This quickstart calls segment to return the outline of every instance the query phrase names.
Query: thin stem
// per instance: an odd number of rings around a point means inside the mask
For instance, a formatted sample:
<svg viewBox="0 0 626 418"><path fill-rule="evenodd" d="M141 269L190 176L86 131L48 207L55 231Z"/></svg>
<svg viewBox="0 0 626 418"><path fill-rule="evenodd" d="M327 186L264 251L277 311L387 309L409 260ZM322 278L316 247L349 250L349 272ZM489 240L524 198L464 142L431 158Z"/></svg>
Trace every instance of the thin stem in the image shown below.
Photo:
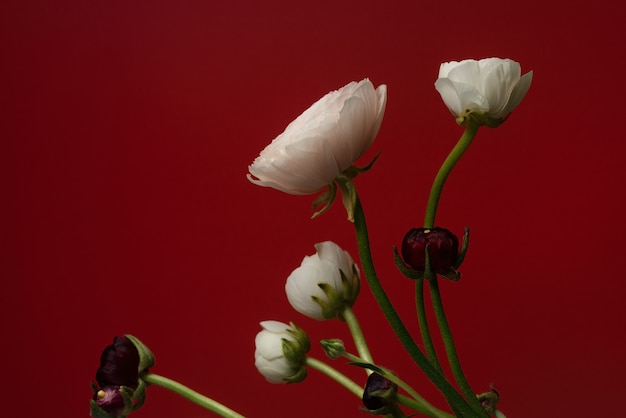
<svg viewBox="0 0 626 418"><path fill-rule="evenodd" d="M312 357L307 356L305 362L306 365L318 371L334 380L358 397L362 398L363 393L364 389L359 385L349 378L331 366L323 362Z"/></svg>
<svg viewBox="0 0 626 418"><path fill-rule="evenodd" d="M391 408L391 412L387 415L387 417L398 418L407 418L405 414L403 412L397 405L397 401L392 404Z"/></svg>
<svg viewBox="0 0 626 418"><path fill-rule="evenodd" d="M417 279L415 286L415 291L416 307L419 327L426 353L428 358L438 372L443 373L435 350L426 315L424 296L424 279Z"/></svg>
<svg viewBox="0 0 626 418"><path fill-rule="evenodd" d="M363 269L370 288L385 316L404 347L413 360L443 394L449 403L453 405L467 417L477 416L476 414L443 375L436 370L419 348L398 315L381 285L375 270L371 253L365 217L361 203L355 190L354 223L359 251Z"/></svg>
<svg viewBox="0 0 626 418"><path fill-rule="evenodd" d="M468 382L463 372L456 350L452 335L445 313L439 290L438 282L437 278L430 281L430 290L433 307L450 366L456 382L473 409L481 415L487 417L488 415L480 403Z"/></svg>
<svg viewBox="0 0 626 418"><path fill-rule="evenodd" d="M394 383L408 393L417 403L413 408L418 412L424 414L437 418L451 418L452 416L443 411L440 410L432 405L409 385L386 368L370 363L380 375ZM368 363L361 358L347 352L342 355L350 361L357 364Z"/></svg>
<svg viewBox="0 0 626 418"><path fill-rule="evenodd" d="M455 380L474 411L481 416L488 416L482 408L463 373L445 313L436 276L430 283L431 299L448 358ZM463 134L442 165L434 180L427 205L424 223L424 228L433 228L439 201L446 181L451 171L470 145L477 133L479 126L476 122L470 120ZM416 296L420 291L422 294L422 308L423 306L423 284L416 283ZM428 329L422 329L420 320L420 326L422 333L429 333ZM429 336L423 339L426 341L432 337ZM420 304L418 300L418 317Z"/></svg>
<svg viewBox="0 0 626 418"><path fill-rule="evenodd" d="M197 392L171 379L152 373L144 373L141 377L146 383L160 386L171 391L204 408L215 413L220 416L227 418L244 418L244 416L225 406L220 403Z"/></svg>
<svg viewBox="0 0 626 418"><path fill-rule="evenodd" d="M313 369L314 369L329 377L337 382L360 399L362 399L364 388L328 364L316 359L312 357L306 357L305 364ZM418 412L434 417L437 416L432 415L417 401L403 395L397 395L396 399L398 403L406 406ZM440 417L445 418L451 418L451 416L442 411Z"/></svg>
<svg viewBox="0 0 626 418"><path fill-rule="evenodd" d="M345 307L342 313L342 315L346 322L352 335L354 342L360 357L366 362L373 363L373 360L360 325L354 313L350 307Z"/></svg>
<svg viewBox="0 0 626 418"><path fill-rule="evenodd" d="M458 161L462 156L469 146L477 133L479 126L478 124L470 120L463 134L442 165L433 183L427 205L424 223L425 228L433 228L439 200L446 180L451 171Z"/></svg>

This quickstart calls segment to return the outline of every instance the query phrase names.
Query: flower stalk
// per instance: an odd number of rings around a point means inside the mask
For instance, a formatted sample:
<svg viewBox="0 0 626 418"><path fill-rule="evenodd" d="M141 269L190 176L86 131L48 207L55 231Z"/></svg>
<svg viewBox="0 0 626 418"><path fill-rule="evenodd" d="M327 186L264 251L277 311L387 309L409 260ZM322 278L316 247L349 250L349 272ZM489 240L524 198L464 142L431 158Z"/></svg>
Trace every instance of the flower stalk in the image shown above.
<svg viewBox="0 0 626 418"><path fill-rule="evenodd" d="M475 412L484 417L488 416L477 399L463 372L456 350L451 331L445 313L438 284L438 279L435 274L429 283L432 305L448 359L454 378L465 397ZM429 197L424 222L424 228L433 228L439 201L446 181L451 171L469 147L477 133L479 126L475 121L469 119L463 134L442 165L433 183ZM416 281L416 302L418 314L424 311L424 297L423 286L423 281ZM424 341L432 341L428 328L422 328L422 322L426 322L424 317L420 321L420 328Z"/></svg>
<svg viewBox="0 0 626 418"><path fill-rule="evenodd" d="M347 324L360 357L366 362L373 363L373 359L368 346L361 328L357 318L351 308L346 306L343 311L342 315Z"/></svg>
<svg viewBox="0 0 626 418"><path fill-rule="evenodd" d="M160 386L175 393L192 402L224 418L245 418L244 416L220 403L193 390L174 380L152 373L144 373L141 377L146 383Z"/></svg>
<svg viewBox="0 0 626 418"><path fill-rule="evenodd" d="M444 162L434 180L429 197L424 222L424 228L430 228L434 227L434 221L442 191L445 183L451 171L469 147L478 130L479 126L475 121L470 120L467 125L461 137Z"/></svg>
<svg viewBox="0 0 626 418"><path fill-rule="evenodd" d="M429 416L439 418L451 418L451 415L440 410L431 404L409 385L394 374L388 370L384 368L365 361L361 358L347 352L342 355L356 365L358 365L374 371L395 384L407 392L418 404L420 408L415 408L416 411Z"/></svg>
<svg viewBox="0 0 626 418"><path fill-rule="evenodd" d="M370 288L376 300L399 340L413 360L443 394L450 405L462 412L465 417L474 417L478 416L448 381L430 362L417 345L397 313L382 286L376 273L370 249L369 239L364 212L357 194L354 211L354 224L362 266Z"/></svg>
<svg viewBox="0 0 626 418"><path fill-rule="evenodd" d="M320 372L335 381L359 398L361 398L363 394L363 388L358 384L342 373L330 365L312 357L306 356L305 364L311 368ZM434 415L426 409L424 407L421 403L409 397L402 395L397 395L396 399L398 403L408 407L420 413L436 418L452 418L452 416L444 412L437 409L437 415Z"/></svg>
<svg viewBox="0 0 626 418"><path fill-rule="evenodd" d="M424 299L424 279L416 279L415 294L418 323L426 355L433 366L439 373L443 373L433 342L426 314Z"/></svg>

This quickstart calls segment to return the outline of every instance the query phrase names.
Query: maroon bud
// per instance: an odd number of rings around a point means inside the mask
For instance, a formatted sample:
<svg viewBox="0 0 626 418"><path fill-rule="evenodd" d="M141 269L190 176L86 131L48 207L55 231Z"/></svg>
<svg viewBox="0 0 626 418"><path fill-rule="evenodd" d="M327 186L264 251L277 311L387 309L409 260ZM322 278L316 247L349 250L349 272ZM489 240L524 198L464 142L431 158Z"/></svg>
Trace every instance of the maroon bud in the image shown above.
<svg viewBox="0 0 626 418"><path fill-rule="evenodd" d="M124 412L125 406L124 399L119 386L106 386L96 392L93 399L98 407L111 416L114 417L122 416Z"/></svg>
<svg viewBox="0 0 626 418"><path fill-rule="evenodd" d="M402 245L402 255L405 262L407 264L415 270L421 272L425 272L425 256L426 246L428 246L428 251L431 271L441 275L446 275L452 270L457 259L459 248L458 238L448 230L440 227L432 228L413 228L405 235Z"/></svg>
<svg viewBox="0 0 626 418"><path fill-rule="evenodd" d="M96 376L96 380L101 388L108 386L126 386L136 390L138 383L138 371L140 359L138 351L134 344L127 337L115 337L112 345L106 347L102 353L100 361L100 367L97 371Z"/></svg>
<svg viewBox="0 0 626 418"><path fill-rule="evenodd" d="M386 378L377 373L373 373L369 375L362 398L364 406L369 410L378 412L382 414L386 413L388 408L392 406L395 401L395 397L397 392L397 385Z"/></svg>

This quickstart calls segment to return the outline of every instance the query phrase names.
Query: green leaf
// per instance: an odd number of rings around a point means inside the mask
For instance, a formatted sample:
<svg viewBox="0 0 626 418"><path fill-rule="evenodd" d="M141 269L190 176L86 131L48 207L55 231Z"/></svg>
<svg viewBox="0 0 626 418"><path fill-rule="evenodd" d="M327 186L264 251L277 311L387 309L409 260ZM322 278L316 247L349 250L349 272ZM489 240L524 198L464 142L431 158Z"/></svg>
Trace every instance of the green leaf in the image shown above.
<svg viewBox="0 0 626 418"><path fill-rule="evenodd" d="M134 344L138 351L140 359L139 368L139 374L151 367L153 367L155 363L155 359L153 354L150 349L137 338L129 334L124 335Z"/></svg>
<svg viewBox="0 0 626 418"><path fill-rule="evenodd" d="M397 248L394 244L393 248L394 256L394 262L402 274L407 278L415 280L424 278L424 272L419 272L406 265L403 260L400 256L398 252Z"/></svg>
<svg viewBox="0 0 626 418"><path fill-rule="evenodd" d="M386 372L382 369L379 367L369 363L357 362L350 362L347 364L371 370L381 375L381 376L385 376Z"/></svg>
<svg viewBox="0 0 626 418"><path fill-rule="evenodd" d="M469 245L469 240L470 232L469 227L466 226L464 231L464 235L462 239L462 243L460 251L458 256L453 266L455 268L453 269L458 269L463 262Z"/></svg>

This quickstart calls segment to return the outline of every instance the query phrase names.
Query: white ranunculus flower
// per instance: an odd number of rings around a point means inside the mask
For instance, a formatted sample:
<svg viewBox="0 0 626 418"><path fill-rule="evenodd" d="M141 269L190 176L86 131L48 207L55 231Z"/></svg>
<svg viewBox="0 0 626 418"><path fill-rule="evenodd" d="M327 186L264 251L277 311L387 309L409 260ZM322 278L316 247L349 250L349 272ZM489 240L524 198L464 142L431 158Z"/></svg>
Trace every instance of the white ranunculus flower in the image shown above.
<svg viewBox="0 0 626 418"><path fill-rule="evenodd" d="M367 78L359 82L352 82L338 90L328 93L287 126L284 132L277 137L266 147L249 167L248 179L257 185L274 188L290 194L302 195L315 193L332 183L337 176L347 169L370 147L376 136L382 123L386 102L386 85L380 85L376 90Z"/></svg>
<svg viewBox="0 0 626 418"><path fill-rule="evenodd" d="M255 337L255 365L260 373L271 383L295 383L303 380L306 376L306 370L303 366L306 358L305 354L310 350L310 344L307 335L299 328L293 324L289 325L276 321L270 320L259 323L263 329Z"/></svg>
<svg viewBox="0 0 626 418"><path fill-rule="evenodd" d="M472 115L482 124L489 126L498 126L503 120L522 100L530 87L533 75L532 71L521 76L521 68L519 63L509 59L488 58L480 60L464 60L459 62L453 61L441 64L439 73L439 77L435 83L435 87L440 94L445 104L456 117L459 124L465 124Z"/></svg>
<svg viewBox="0 0 626 418"><path fill-rule="evenodd" d="M316 254L304 257L301 265L291 273L286 282L285 289L289 302L295 310L307 316L318 320L331 319L341 314L342 309L347 306L352 307L358 295L360 284L359 271L350 255L336 244L330 241L315 244Z"/></svg>

